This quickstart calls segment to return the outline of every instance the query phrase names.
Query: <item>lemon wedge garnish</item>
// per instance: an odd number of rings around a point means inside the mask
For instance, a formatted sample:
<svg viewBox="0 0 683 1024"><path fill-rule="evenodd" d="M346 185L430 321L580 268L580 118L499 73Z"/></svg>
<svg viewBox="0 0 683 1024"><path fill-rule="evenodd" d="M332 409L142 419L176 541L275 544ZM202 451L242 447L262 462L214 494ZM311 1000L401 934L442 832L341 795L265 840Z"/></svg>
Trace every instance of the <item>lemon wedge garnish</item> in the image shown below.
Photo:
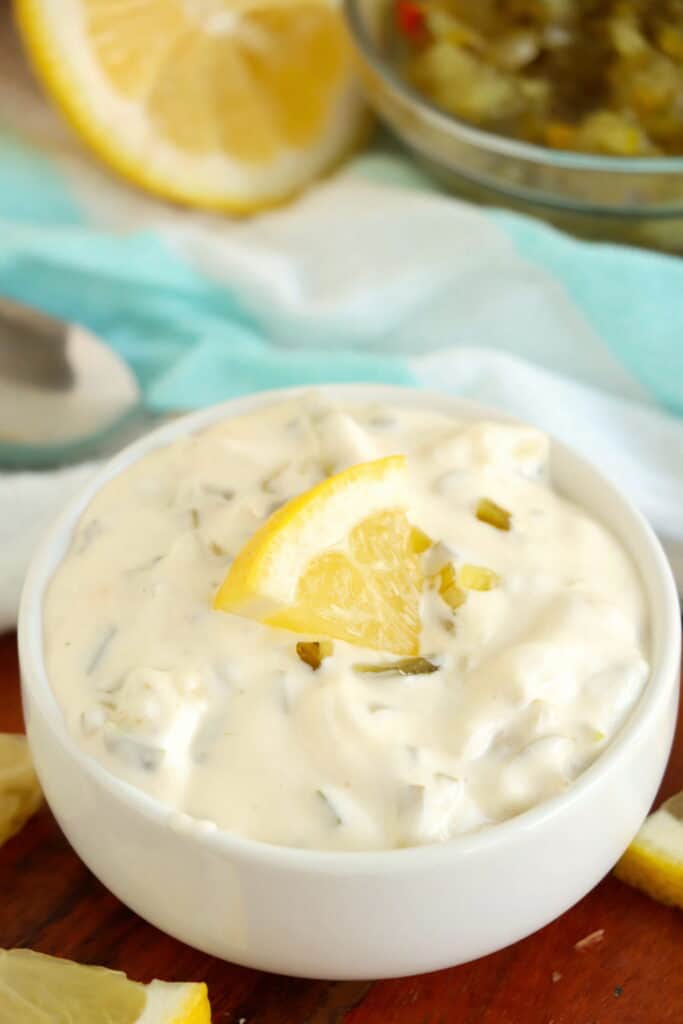
<svg viewBox="0 0 683 1024"><path fill-rule="evenodd" d="M42 803L41 789L33 767L26 738L20 735L8 734L0 734L0 845L21 829L26 822Z"/></svg>
<svg viewBox="0 0 683 1024"><path fill-rule="evenodd" d="M392 456L350 467L295 498L274 513L252 537L236 558L215 598L214 608L257 619L267 624L307 634L319 634L377 650L408 655L419 654L420 622L420 598L424 582L420 561L423 534L410 523L406 515L407 471L405 456Z"/></svg>
<svg viewBox="0 0 683 1024"><path fill-rule="evenodd" d="M338 5L332 0L125 0L15 0L17 19L29 58L44 87L86 143L110 166L136 184L169 199L203 207L247 212L285 199L335 163L358 141L367 122L353 71L351 53Z"/></svg>
<svg viewBox="0 0 683 1024"><path fill-rule="evenodd" d="M614 872L621 880L645 892L659 902L683 908L683 790L667 801L655 812L648 817L633 841L615 867Z"/></svg>
<svg viewBox="0 0 683 1024"><path fill-rule="evenodd" d="M87 966L23 949L0 950L0 1024L36 1024L78 1022L90 1024L211 1024L211 1013L206 986L202 983L169 983L154 981L146 985L131 981L123 973L99 967Z"/></svg>

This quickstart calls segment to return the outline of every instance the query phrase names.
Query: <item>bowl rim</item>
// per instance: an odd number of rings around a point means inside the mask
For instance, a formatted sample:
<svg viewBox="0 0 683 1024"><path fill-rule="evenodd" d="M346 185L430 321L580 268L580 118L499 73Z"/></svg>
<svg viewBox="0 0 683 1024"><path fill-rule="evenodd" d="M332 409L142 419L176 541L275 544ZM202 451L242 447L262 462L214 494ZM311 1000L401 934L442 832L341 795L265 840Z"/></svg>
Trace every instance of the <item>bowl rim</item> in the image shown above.
<svg viewBox="0 0 683 1024"><path fill-rule="evenodd" d="M464 141L480 149L537 164L549 164L560 169L629 175L647 173L662 174L683 174L683 156L649 157L623 157L558 150L486 131L478 128L438 107L401 77L385 58L368 33L365 19L361 11L362 0L342 0L346 22L354 43L363 57L388 88L398 94L402 100L429 120L434 127L447 132L457 131ZM646 212L653 216L670 216L679 206L665 207Z"/></svg>
<svg viewBox="0 0 683 1024"><path fill-rule="evenodd" d="M651 673L640 699L605 750L566 790L514 817L477 831L458 835L442 843L396 849L361 851L312 850L276 845L223 830L198 828L183 829L183 835L235 861L241 859L275 868L324 874L401 873L441 866L460 855L471 856L532 831L581 800L602 775L614 768L632 743L636 743L672 687L677 687L680 667L681 639L678 596L671 569L658 539L643 516L602 472L568 446L550 436L552 450L597 481L612 499L621 504L639 536L639 544L654 573L644 590L650 616ZM44 534L33 555L21 596L18 625L18 639L22 684L70 759L94 781L133 811L161 827L174 830L173 822L182 812L109 772L103 765L80 748L68 730L64 714L49 682L43 654L42 611L45 592L80 516L100 487L147 453L218 422L277 402L300 398L312 391L353 401L392 401L424 406L468 419L492 419L502 422L521 422L505 413L454 395L425 389L377 384L346 383L276 389L242 395L172 420L136 440L103 464L68 503Z"/></svg>

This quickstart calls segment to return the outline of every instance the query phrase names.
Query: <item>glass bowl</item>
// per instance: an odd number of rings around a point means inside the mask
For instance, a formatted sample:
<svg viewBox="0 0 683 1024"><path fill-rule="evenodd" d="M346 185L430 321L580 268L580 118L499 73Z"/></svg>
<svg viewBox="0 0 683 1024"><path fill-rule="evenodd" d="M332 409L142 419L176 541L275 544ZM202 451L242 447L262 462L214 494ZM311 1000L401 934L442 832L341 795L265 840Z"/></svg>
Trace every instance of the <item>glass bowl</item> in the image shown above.
<svg viewBox="0 0 683 1024"><path fill-rule="evenodd" d="M579 235L640 243L664 249L683 251L683 157L653 157L627 158L559 151L483 131L439 109L403 79L386 54L392 0L344 0L346 19L358 56L360 72L368 100L378 115L442 182L467 198L535 214Z"/></svg>

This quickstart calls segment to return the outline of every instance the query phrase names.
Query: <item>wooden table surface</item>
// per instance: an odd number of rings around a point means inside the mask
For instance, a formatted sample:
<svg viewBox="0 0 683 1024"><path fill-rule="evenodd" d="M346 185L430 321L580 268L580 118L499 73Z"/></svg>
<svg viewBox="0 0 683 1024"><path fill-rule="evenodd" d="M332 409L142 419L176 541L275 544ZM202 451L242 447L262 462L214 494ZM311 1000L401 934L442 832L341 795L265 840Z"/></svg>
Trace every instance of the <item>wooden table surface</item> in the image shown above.
<svg viewBox="0 0 683 1024"><path fill-rule="evenodd" d="M565 916L518 944L470 964L432 974L378 982L314 982L265 974L212 959L162 934L129 911L96 880L71 849L46 807L0 851L0 947L27 946L44 952L122 969L138 980L205 980L209 987L214 1024L602 1024L683 1024L683 912L660 906L609 876ZM15 637L0 637L0 731L22 731ZM671 762L660 795L660 799L683 787L683 716ZM599 929L605 929L602 941L581 952L575 949L576 942Z"/></svg>

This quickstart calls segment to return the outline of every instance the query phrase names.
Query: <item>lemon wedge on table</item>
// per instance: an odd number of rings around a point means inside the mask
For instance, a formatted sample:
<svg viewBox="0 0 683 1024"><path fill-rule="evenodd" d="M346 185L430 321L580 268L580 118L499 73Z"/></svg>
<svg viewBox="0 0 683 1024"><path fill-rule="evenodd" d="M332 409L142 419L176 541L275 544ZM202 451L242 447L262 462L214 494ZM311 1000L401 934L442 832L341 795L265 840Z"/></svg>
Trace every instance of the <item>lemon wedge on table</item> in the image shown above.
<svg viewBox="0 0 683 1024"><path fill-rule="evenodd" d="M33 767L26 738L22 735L0 734L0 846L13 835L18 832L38 808L42 801L41 789Z"/></svg>
<svg viewBox="0 0 683 1024"><path fill-rule="evenodd" d="M0 1024L47 1024L113 1024L211 1024L211 1013L206 986L202 983L168 983L156 981L146 985L131 981L123 973L99 967L88 966L22 949L0 950Z"/></svg>
<svg viewBox="0 0 683 1024"><path fill-rule="evenodd" d="M407 470L405 457L397 455L350 467L295 498L274 513L250 539L235 560L215 598L214 607L297 632L323 635L374 649L409 655L419 654L420 626L420 598L424 581L420 563L420 551L424 549L424 535L411 524L406 516Z"/></svg>
<svg viewBox="0 0 683 1024"><path fill-rule="evenodd" d="M667 801L655 812L648 817L633 841L615 867L614 872L621 880L645 892L659 902L683 908L683 790Z"/></svg>
<svg viewBox="0 0 683 1024"><path fill-rule="evenodd" d="M165 198L201 207L246 212L284 200L339 160L362 136L367 123L353 69L349 43L336 0L14 0L18 23L31 64L49 94L83 139L101 159L132 182Z"/></svg>

